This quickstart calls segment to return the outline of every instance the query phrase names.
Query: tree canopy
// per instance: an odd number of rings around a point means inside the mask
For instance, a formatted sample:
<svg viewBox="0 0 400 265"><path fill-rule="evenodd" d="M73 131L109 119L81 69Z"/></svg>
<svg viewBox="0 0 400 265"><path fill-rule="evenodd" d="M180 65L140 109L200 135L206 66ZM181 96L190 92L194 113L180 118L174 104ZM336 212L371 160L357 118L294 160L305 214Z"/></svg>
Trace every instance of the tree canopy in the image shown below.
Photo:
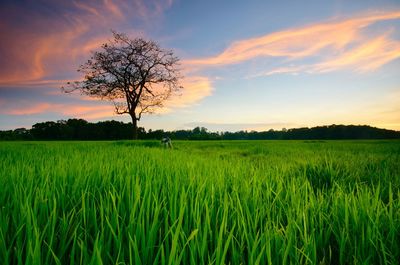
<svg viewBox="0 0 400 265"><path fill-rule="evenodd" d="M400 131L396 131L376 128L368 126L344 125L331 125L329 126L321 126L310 128L300 128L284 130L254 131L222 132L211 132L203 127L197 127L191 130L178 130L174 131L154 130L146 130L140 126L138 129L138 139L160 140L163 137L169 137L174 140L313 140L348 139L400 139ZM131 123L125 123L118 121L104 121L93 123L80 119L71 119L67 120L51 121L33 124L32 129L21 128L8 131L0 131L0 140L122 140L131 138Z"/></svg>
<svg viewBox="0 0 400 265"><path fill-rule="evenodd" d="M122 33L113 32L113 40L106 43L101 46L101 50L93 52L91 58L79 67L78 71L84 75L83 80L73 82L68 84L67 88L63 88L66 93L78 90L85 95L113 102L117 114L128 114L131 116L133 128L133 137L137 139L137 123L141 118L143 113L154 113L157 108L163 107L164 102L172 95L177 93L182 88L179 84L181 77L178 67L179 58L174 55L172 51L163 49L154 41L141 38L130 38L126 35Z"/></svg>

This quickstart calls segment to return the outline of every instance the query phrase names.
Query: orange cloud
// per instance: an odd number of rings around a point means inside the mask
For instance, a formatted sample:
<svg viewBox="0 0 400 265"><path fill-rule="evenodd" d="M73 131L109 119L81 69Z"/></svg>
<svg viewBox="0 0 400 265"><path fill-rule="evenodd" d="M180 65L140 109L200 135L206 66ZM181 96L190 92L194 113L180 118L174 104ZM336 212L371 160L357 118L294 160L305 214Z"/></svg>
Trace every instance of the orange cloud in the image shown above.
<svg viewBox="0 0 400 265"><path fill-rule="evenodd" d="M96 49L109 38L109 29L123 23L130 15L134 14L144 20L156 17L172 5L173 0L157 1L134 0L129 2L116 0L103 0L98 2L74 0L63 5L60 10L61 14L48 18L32 11L27 11L27 24L32 21L36 21L26 28L13 26L14 15L21 12L16 6L0 26L0 34L7 37L0 45L0 51L5 51L8 56L0 62L0 86L17 87L34 87L39 90L41 86L52 87L59 87L68 82L69 78L74 79L77 66L87 59L91 51ZM185 88L181 95L173 98L166 103L168 109L187 106L211 94L211 83L206 77L192 76L184 79L182 84ZM38 114L50 111L70 115L83 115L88 118L97 117L101 115L109 116L113 113L111 103L109 109L104 109L105 113L99 114L99 107L87 109L57 104L39 103L34 105L24 103L28 107L7 111L11 115L27 115ZM58 90L47 94L58 94ZM61 73L63 74L63 78L56 78ZM91 100L92 98L85 97L84 100ZM64 11L70 9L75 12ZM47 25L52 25L51 30ZM66 4L69 8L63 8Z"/></svg>
<svg viewBox="0 0 400 265"><path fill-rule="evenodd" d="M195 103L207 96L211 95L213 89L209 78L202 76L191 76L183 79L182 84L184 88L181 95L173 97L166 103L166 107L169 108L182 107L186 107Z"/></svg>
<svg viewBox="0 0 400 265"><path fill-rule="evenodd" d="M25 8L16 4L12 4L0 10L1 21L0 26L0 34L2 38L0 45L0 86L10 86L27 85L40 82L48 79L53 80L62 75L63 79L68 78L75 79L76 67L89 57L89 52L97 48L109 38L111 28L118 28L127 26L127 19L133 16L138 20L146 21L163 11L171 5L171 1L149 1L139 0L127 1L115 0L87 1L75 0L70 2L48 1L51 6L52 13L46 13L46 9L40 10Z"/></svg>
<svg viewBox="0 0 400 265"><path fill-rule="evenodd" d="M0 62L1 69L0 72L0 85L11 85L26 84L32 82L41 82L55 74L64 73L72 70L72 67L77 64L78 58L88 51L79 48L85 40L82 39L83 34L88 32L89 27L85 24L73 23L71 28L61 24L54 22L54 27L60 29L56 32L40 32L40 29L32 29L32 32L26 32L22 29L13 30L6 35L6 43L0 44L0 51L7 50L7 56L4 61ZM44 27L49 22L44 19L36 23ZM0 25L0 33L9 32L9 28L2 28Z"/></svg>
<svg viewBox="0 0 400 265"><path fill-rule="evenodd" d="M8 105L6 101L0 112L0 114L7 115L13 115L18 116L27 115L31 115L47 113L55 113L67 116L88 119L88 120L95 119L105 118L114 116L114 109L112 105L92 105L92 106L73 104L62 104L41 102L37 103L30 103L25 101L21 101L18 105L21 105L17 108L14 104L9 104Z"/></svg>
<svg viewBox="0 0 400 265"><path fill-rule="evenodd" d="M6 110L1 114L14 115L30 115L43 113L48 111L55 107L58 107L58 105L47 103L39 103L30 106L20 107L7 110Z"/></svg>
<svg viewBox="0 0 400 265"><path fill-rule="evenodd" d="M354 47L343 53L324 60L319 63L308 65L281 67L247 77L250 78L261 76L267 76L277 74L297 74L301 72L314 73L330 72L341 69L349 68L357 72L368 72L377 69L387 63L400 57L400 42L388 39L387 34L366 41L366 42Z"/></svg>
<svg viewBox="0 0 400 265"><path fill-rule="evenodd" d="M80 118L86 119L88 120L105 118L114 116L116 115L114 112L114 107L111 105L89 106L73 105L72 106L68 106L64 110L58 109L63 115Z"/></svg>
<svg viewBox="0 0 400 265"><path fill-rule="evenodd" d="M178 94L173 95L167 100L163 103L163 108L154 109L155 113L159 114L168 113L172 111L172 109L182 108L190 106L198 102L204 98L212 94L213 88L210 79L206 77L202 76L187 76L189 77L184 77L180 85L184 88L177 93ZM157 90L157 87L153 88Z"/></svg>
<svg viewBox="0 0 400 265"><path fill-rule="evenodd" d="M396 20L400 18L400 11L394 12L370 13L354 18L317 24L273 33L258 37L234 42L220 54L211 57L188 60L184 61L184 64L193 69L199 69L210 66L234 64L257 58L266 57L282 57L291 60L300 59L305 57L329 55L327 59L322 59L322 63L318 64L311 70L320 71L330 71L341 67L354 66L361 71L372 70L377 68L390 61L399 57L399 49L400 45L399 41L389 39L389 33L378 37L372 37L364 32L369 26L381 21L392 20ZM268 74L284 72L282 68L272 70L267 72ZM285 68L290 72L294 72L293 67Z"/></svg>
<svg viewBox="0 0 400 265"><path fill-rule="evenodd" d="M347 67L351 67L357 71L364 72L374 70L391 61L399 57L400 57L400 42L388 39L387 34L386 34L370 40L336 57L315 65L311 67L311 71L322 72L326 72Z"/></svg>

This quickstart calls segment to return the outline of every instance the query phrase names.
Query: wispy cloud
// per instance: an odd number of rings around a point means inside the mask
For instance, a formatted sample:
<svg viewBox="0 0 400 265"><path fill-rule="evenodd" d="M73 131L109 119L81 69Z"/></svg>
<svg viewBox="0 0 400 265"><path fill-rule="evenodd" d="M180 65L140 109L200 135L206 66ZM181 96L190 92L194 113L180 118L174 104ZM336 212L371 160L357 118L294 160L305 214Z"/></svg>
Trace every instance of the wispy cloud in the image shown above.
<svg viewBox="0 0 400 265"><path fill-rule="evenodd" d="M74 117L88 119L88 120L95 119L105 118L115 116L113 106L105 105L92 105L70 104L53 103L45 102L36 102L34 103L23 100L16 103L9 104L5 101L0 112L0 114L5 115L21 116L32 115L46 114L51 113L69 117ZM14 106L19 104L19 107Z"/></svg>
<svg viewBox="0 0 400 265"><path fill-rule="evenodd" d="M15 22L24 7L15 5L10 6L1 10L0 15L4 18L4 22L0 24L0 35L5 36L0 44L0 62L0 89L4 87L41 89L41 87L50 87L59 88L72 79L79 79L75 69L88 58L91 51L97 49L110 38L110 28L123 28L131 22L132 16L136 19L140 19L145 23L158 17L173 4L173 0L157 1L132 0L128 1L115 0L89 1L74 0L70 2L61 3L49 1L47 4L55 10L54 14L43 14L43 9L25 9L24 23L29 27L22 26ZM182 82L184 89L181 96L175 97L168 101L163 112L179 107L185 107L198 101L211 93L211 82L205 77L188 75ZM35 114L54 109L62 108L63 106L45 103L39 103L34 106L9 112L10 115ZM130 27L128 32L133 38L138 34Z"/></svg>
<svg viewBox="0 0 400 265"><path fill-rule="evenodd" d="M393 12L372 12L348 19L336 19L326 22L272 33L259 37L237 41L231 44L221 53L210 57L186 60L184 64L191 68L197 70L207 67L235 64L255 59L274 57L284 58L284 63L300 62L300 66L286 66L268 70L260 75L269 75L279 73L295 73L299 71L318 72L325 72L350 67L358 72L369 71L376 69L400 56L400 41L391 38L390 31L374 33L367 31L371 26L383 21L400 19L400 11ZM305 58L317 61L310 65L302 65L300 60Z"/></svg>
<svg viewBox="0 0 400 265"><path fill-rule="evenodd" d="M23 83L42 81L48 79L56 79L61 75L65 78L76 77L76 68L88 56L90 51L96 49L110 37L110 28L119 29L129 29L129 33L137 34L129 24L134 20L143 21L154 19L173 3L169 1L149 1L139 0L123 1L117 0L87 1L75 0L62 2L56 1L44 1L44 4L53 11L48 13L47 8L36 8L28 3L19 5L13 2L1 6L0 13L2 20L0 24L0 34L2 38L0 45L0 86L11 85L16 86ZM24 16L20 17L23 12Z"/></svg>
<svg viewBox="0 0 400 265"><path fill-rule="evenodd" d="M24 115L29 115L40 114L48 111L52 109L60 107L59 106L59 105L48 103L38 103L34 104L30 104L27 106L19 107L19 108L8 106L10 107L3 107L1 111L1 114L10 115L17 115L15 116Z"/></svg>
<svg viewBox="0 0 400 265"><path fill-rule="evenodd" d="M67 96L60 94L62 92L58 89L43 91L43 97L63 96L73 101L66 103L55 103L33 99L30 100L15 98L11 101L0 98L0 106L1 104L0 114L7 115L19 116L49 114L58 114L69 117L75 117L89 119L96 119L112 117L116 116L113 104L102 102L99 99L73 93ZM165 107L157 110L157 113L168 113L175 109L190 106L194 104L212 93L212 86L211 82L207 77L199 76L190 76L183 79L182 84L184 88L180 95L171 98L165 103ZM58 84L57 79L53 81L39 81L36 83L30 83L30 86L38 88L49 85Z"/></svg>
<svg viewBox="0 0 400 265"><path fill-rule="evenodd" d="M400 41L390 40L387 33L378 37L366 41L358 46L348 50L337 56L309 67L309 71L322 72L326 72L336 70L342 68L348 68L350 67L356 71L363 72L372 71L393 60L400 57Z"/></svg>
<svg viewBox="0 0 400 265"><path fill-rule="evenodd" d="M182 80L182 85L184 88L181 95L171 98L166 104L167 109L174 108L186 107L195 103L208 96L212 94L212 89L213 91L212 85L210 79L204 76L188 76Z"/></svg>
<svg viewBox="0 0 400 265"><path fill-rule="evenodd" d="M89 120L107 118L116 116L113 106L105 105L97 106L77 105L74 105L70 106L64 106L66 110L62 110L58 109L62 114L68 117L74 117L81 118Z"/></svg>

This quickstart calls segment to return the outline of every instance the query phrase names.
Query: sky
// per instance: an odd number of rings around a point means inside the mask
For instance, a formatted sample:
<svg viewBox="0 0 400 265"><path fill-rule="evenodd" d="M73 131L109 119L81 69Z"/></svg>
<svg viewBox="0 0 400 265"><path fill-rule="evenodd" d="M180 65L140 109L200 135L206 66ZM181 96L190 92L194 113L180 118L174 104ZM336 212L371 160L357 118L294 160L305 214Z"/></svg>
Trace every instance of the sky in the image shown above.
<svg viewBox="0 0 400 265"><path fill-rule="evenodd" d="M179 95L172 98L156 114L143 116L138 125L149 129L180 130L202 126L214 131L263 130L337 124L364 124L382 128L400 130L400 4L398 0L388 1L348 0L334 1L275 1L253 0L249 1L131 0L1 0L0 8L0 130L31 127L34 123L73 118L82 118L92 122L111 119L129 122L131 117L114 114L113 105L109 102L96 100L79 94L64 94L60 88L68 82L82 78L76 70L89 58L90 54L112 38L111 30L125 33L132 38L141 37L158 42L163 48L172 49L179 58L183 76L181 83L185 89Z"/></svg>

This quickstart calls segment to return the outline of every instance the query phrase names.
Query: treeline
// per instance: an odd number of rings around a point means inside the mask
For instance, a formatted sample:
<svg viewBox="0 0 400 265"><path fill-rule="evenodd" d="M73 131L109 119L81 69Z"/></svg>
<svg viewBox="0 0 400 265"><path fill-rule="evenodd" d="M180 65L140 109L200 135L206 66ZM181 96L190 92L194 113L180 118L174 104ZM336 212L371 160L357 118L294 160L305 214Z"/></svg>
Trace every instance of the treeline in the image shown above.
<svg viewBox="0 0 400 265"><path fill-rule="evenodd" d="M331 125L329 126L321 126L310 128L302 128L262 131L263 132L251 131L225 132L209 132L205 127L197 127L192 130L178 130L174 131L154 130L146 130L140 126L138 132L138 139L160 139L163 137L169 137L175 140L277 140L316 140L339 139L400 139L400 131L381 129L365 125L361 126L357 125ZM61 120L56 122L50 121L34 124L31 129L22 128L6 131L0 131L0 140L115 140L132 139L132 124L115 121L104 121L95 123L91 123L81 119L71 119L67 120Z"/></svg>

